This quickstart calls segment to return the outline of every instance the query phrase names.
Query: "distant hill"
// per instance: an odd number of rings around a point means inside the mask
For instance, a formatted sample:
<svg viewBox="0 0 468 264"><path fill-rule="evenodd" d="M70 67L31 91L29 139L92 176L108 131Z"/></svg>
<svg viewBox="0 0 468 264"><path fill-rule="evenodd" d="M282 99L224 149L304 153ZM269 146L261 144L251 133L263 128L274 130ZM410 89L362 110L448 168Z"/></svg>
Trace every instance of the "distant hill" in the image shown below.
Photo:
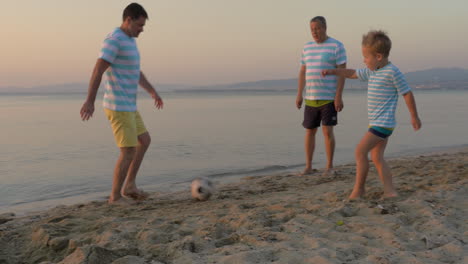
<svg viewBox="0 0 468 264"><path fill-rule="evenodd" d="M405 74L406 78L409 83L419 83L436 81L440 82L455 81L468 81L468 70L460 68L436 68L427 70L410 72Z"/></svg>
<svg viewBox="0 0 468 264"><path fill-rule="evenodd" d="M427 89L444 88L448 89L452 88L459 89L468 89L468 70L460 68L435 68L426 70L405 73L405 77L410 85L416 88ZM259 90L273 90L277 91L286 90L297 89L297 78L293 78L291 79L265 80L250 82L243 82L225 85L220 85L200 86L189 88L192 90L210 91L221 90L221 91L228 90ZM357 80L347 79L346 82L345 87L349 89L366 89L368 84Z"/></svg>
<svg viewBox="0 0 468 264"><path fill-rule="evenodd" d="M461 68L436 68L425 70L405 73L406 79L411 86L417 89L468 89L468 70ZM174 84L157 84L157 90L164 92L206 91L276 91L293 90L297 89L297 78L290 79L264 80L249 82L242 82L230 84L202 86L193 86ZM47 93L87 93L88 83L67 83L65 84L58 84L42 86L28 87L0 87L0 94L11 93L17 94L18 93L38 94ZM366 89L367 84L358 80L353 80L347 79L345 85L346 89ZM102 92L102 87L99 92Z"/></svg>

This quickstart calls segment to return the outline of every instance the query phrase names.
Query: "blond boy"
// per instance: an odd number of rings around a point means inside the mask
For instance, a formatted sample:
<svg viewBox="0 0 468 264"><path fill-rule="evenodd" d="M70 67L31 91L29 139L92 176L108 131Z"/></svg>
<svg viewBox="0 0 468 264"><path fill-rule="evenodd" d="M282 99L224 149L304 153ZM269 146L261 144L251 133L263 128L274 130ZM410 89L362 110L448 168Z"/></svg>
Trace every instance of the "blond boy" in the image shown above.
<svg viewBox="0 0 468 264"><path fill-rule="evenodd" d="M396 125L395 113L399 94L403 96L411 116L411 122L415 132L421 128L421 122L418 116L415 100L412 92L406 81L404 76L397 67L389 61L389 55L391 47L391 41L385 32L381 31L371 31L363 36L362 45L362 52L367 68L360 69L356 70L352 69L328 69L322 71L322 75L337 75L339 76L368 82L368 107L369 129L359 143L355 151L356 165L356 182L349 198L352 199L358 198L365 194L365 183L369 168L368 153L370 153L384 187L384 197L395 197L398 195L392 181L392 176L390 168L384 159L384 152L388 142L389 137L392 133Z"/></svg>

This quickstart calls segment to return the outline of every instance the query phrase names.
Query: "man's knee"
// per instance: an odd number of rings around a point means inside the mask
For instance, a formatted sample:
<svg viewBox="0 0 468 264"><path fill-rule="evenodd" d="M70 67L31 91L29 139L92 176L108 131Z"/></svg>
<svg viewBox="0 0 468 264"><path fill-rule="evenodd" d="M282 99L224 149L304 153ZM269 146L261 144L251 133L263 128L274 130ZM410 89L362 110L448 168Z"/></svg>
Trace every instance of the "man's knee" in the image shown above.
<svg viewBox="0 0 468 264"><path fill-rule="evenodd" d="M136 152L136 148L134 147L122 147L120 148L121 152L121 158L124 160L133 160L134 157Z"/></svg>
<svg viewBox="0 0 468 264"><path fill-rule="evenodd" d="M151 138L148 132L147 132L143 134L138 136L138 140L141 146L146 147L144 148L148 148L151 143Z"/></svg>
<svg viewBox="0 0 468 264"><path fill-rule="evenodd" d="M316 135L317 129L318 128L315 128L311 129L306 129L306 135L310 137L314 137Z"/></svg>
<svg viewBox="0 0 468 264"><path fill-rule="evenodd" d="M331 126L323 126L323 134L325 138L329 139L333 139L334 137L333 127Z"/></svg>

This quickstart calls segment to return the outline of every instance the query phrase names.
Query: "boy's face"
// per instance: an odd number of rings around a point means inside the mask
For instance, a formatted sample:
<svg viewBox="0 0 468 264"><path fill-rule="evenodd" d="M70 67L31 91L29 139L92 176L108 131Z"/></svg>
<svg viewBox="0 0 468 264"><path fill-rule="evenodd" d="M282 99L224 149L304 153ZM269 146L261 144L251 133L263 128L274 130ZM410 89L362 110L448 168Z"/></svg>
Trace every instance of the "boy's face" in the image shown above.
<svg viewBox="0 0 468 264"><path fill-rule="evenodd" d="M311 32L314 39L317 43L321 43L325 41L327 37L326 30L326 29L322 23L318 22L311 22L310 25Z"/></svg>
<svg viewBox="0 0 468 264"><path fill-rule="evenodd" d="M362 53L364 58L364 62L367 67L368 68L373 71L375 71L380 65L383 58L382 54L376 53L369 47L365 46L362 46Z"/></svg>

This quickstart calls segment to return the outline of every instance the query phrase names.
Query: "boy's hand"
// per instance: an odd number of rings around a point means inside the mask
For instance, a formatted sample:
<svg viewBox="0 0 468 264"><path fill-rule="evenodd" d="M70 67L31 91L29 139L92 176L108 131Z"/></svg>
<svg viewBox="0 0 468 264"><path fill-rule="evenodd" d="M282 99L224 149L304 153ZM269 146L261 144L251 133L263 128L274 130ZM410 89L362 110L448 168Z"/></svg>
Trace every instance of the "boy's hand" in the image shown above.
<svg viewBox="0 0 468 264"><path fill-rule="evenodd" d="M419 117L415 117L417 118L412 118L412 125L415 131L418 131L421 127L422 125L420 120Z"/></svg>
<svg viewBox="0 0 468 264"><path fill-rule="evenodd" d="M327 75L333 75L335 71L334 69L324 69L323 71L322 69L321 76L324 77Z"/></svg>

